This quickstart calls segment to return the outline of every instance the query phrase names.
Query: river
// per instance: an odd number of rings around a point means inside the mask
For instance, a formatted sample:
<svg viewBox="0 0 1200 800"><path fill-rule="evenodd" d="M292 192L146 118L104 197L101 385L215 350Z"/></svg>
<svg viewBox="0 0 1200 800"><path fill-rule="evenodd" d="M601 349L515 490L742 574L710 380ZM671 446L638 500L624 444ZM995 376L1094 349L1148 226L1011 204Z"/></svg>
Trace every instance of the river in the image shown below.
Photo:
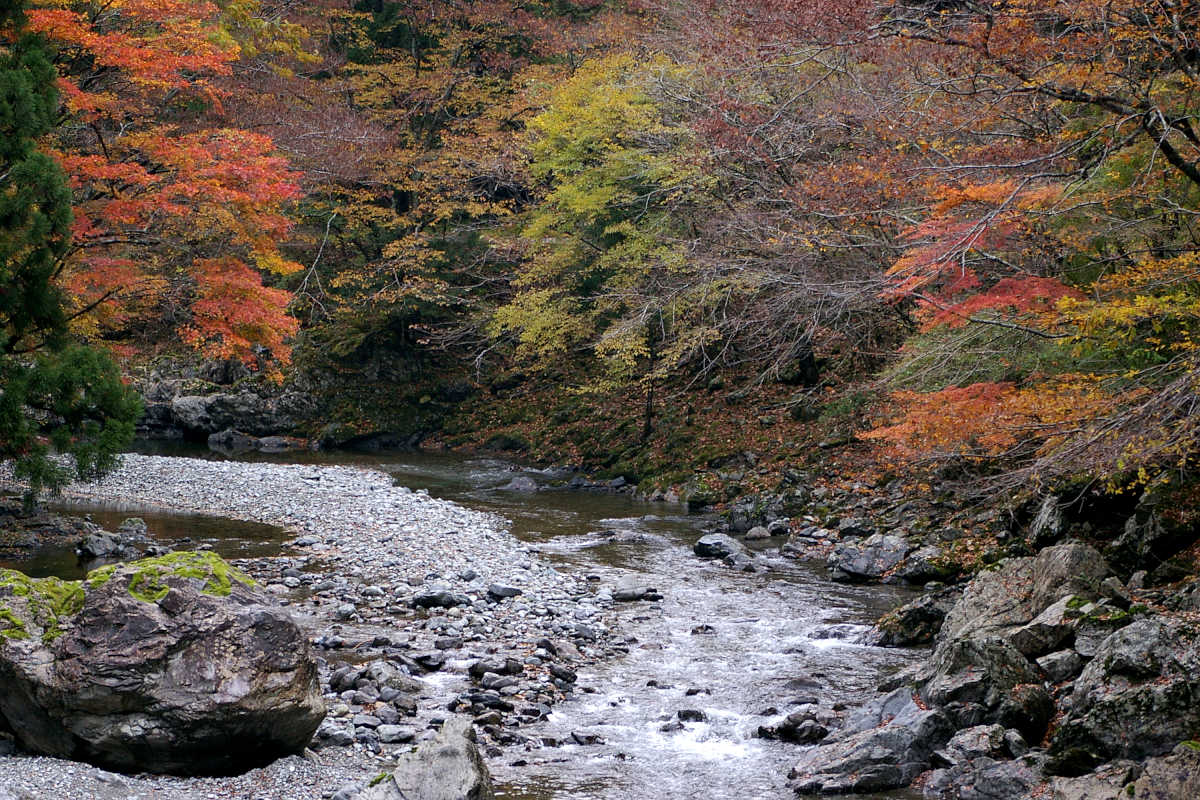
<svg viewBox="0 0 1200 800"><path fill-rule="evenodd" d="M806 701L839 708L865 700L881 678L913 661L916 652L873 647L864 643L870 622L908 595L901 588L846 586L829 582L821 570L778 556L778 539L755 548L770 571L751 575L696 558L690 548L697 537L719 524L712 516L686 513L681 506L641 502L625 495L559 490L519 493L501 488L518 475L527 475L546 487L559 475L491 459L416 453L303 453L269 457L253 454L239 458L363 465L385 470L400 484L510 519L513 533L559 567L591 576L598 587L633 577L656 586L664 600L618 605L619 628L628 638L628 654L580 673L576 699L557 705L548 719L520 732L549 746L512 748L490 762L502 800L630 800L703 797L712 800L790 798L785 778L798 746L757 738L754 733ZM129 509L86 509L110 526L134 512L148 517L152 529L170 539L185 531L230 557L256 555L275 544L274 530L230 522L224 538L212 522ZM149 452L210 458L222 457L191 447L155 446ZM574 744L571 733L596 737L596 744ZM676 724L681 709L704 719ZM913 793L890 793L875 798L914 798Z"/></svg>

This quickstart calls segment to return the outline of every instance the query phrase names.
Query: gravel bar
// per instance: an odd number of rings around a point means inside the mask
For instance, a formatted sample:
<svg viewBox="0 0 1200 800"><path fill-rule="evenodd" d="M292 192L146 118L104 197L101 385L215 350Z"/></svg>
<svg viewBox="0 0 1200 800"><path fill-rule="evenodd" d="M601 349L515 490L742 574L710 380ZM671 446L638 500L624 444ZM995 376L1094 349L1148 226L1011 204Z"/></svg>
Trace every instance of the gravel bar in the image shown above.
<svg viewBox="0 0 1200 800"><path fill-rule="evenodd" d="M236 560L294 613L312 636L329 713L307 757L292 757L240 776L221 778L116 775L84 764L16 754L0 754L0 800L69 800L89 798L320 800L376 775L416 741L427 739L451 710L476 717L482 744L492 757L521 740L518 731L574 691L574 675L562 665L592 662L612 655L606 618L612 599L595 592L582 577L558 572L510 534L504 519L401 487L382 471L356 467L221 461L129 454L120 468L98 482L67 487L64 498L136 513L139 508L211 515L280 526L294 536L277 558ZM351 688L357 665L384 662L406 668L420 687L385 703L360 681ZM482 688L468 670L485 658L521 665L515 678ZM389 725L388 731L416 730L396 745L376 732L380 717L409 726Z"/></svg>

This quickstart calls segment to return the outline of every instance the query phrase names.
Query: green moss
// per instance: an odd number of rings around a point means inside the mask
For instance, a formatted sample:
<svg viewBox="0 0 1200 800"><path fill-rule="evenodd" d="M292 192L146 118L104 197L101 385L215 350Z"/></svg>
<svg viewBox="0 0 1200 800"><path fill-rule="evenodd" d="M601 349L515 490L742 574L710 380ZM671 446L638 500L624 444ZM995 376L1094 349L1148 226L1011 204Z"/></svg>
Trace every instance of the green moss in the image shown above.
<svg viewBox="0 0 1200 800"><path fill-rule="evenodd" d="M85 578L88 588L98 588L106 584L111 578L116 571L118 564L109 564L90 571Z"/></svg>
<svg viewBox="0 0 1200 800"><path fill-rule="evenodd" d="M373 787L378 785L388 779L392 775L389 773L381 772L371 780L368 787Z"/></svg>
<svg viewBox="0 0 1200 800"><path fill-rule="evenodd" d="M5 625L0 631L0 637L11 639L25 639L29 638L29 634L23 621L18 617L8 608L0 606L0 624Z"/></svg>
<svg viewBox="0 0 1200 800"><path fill-rule="evenodd" d="M1187 740L1180 743L1185 747L1194 751L1200 752L1200 741L1191 740Z"/></svg>
<svg viewBox="0 0 1200 800"><path fill-rule="evenodd" d="M190 578L203 581L202 593L216 596L228 596L232 589L233 580L248 586L255 585L254 581L247 575L231 566L214 553L205 551L193 552L179 552L132 562L126 566L134 571L128 586L130 594L137 599L147 602L157 602L167 594L169 588L166 583L167 578L174 576ZM96 575L101 569L89 574L88 581L97 580L102 584L112 577L112 573Z"/></svg>
<svg viewBox="0 0 1200 800"><path fill-rule="evenodd" d="M9 594L26 599L29 612L43 628L42 639L49 643L62 634L61 619L77 614L83 608L84 592L80 581L65 581L55 577L35 579L14 570L0 570L0 588L7 589ZM25 622L19 619L11 609L3 608L0 617L10 625L1 633L9 638L27 638L29 634Z"/></svg>

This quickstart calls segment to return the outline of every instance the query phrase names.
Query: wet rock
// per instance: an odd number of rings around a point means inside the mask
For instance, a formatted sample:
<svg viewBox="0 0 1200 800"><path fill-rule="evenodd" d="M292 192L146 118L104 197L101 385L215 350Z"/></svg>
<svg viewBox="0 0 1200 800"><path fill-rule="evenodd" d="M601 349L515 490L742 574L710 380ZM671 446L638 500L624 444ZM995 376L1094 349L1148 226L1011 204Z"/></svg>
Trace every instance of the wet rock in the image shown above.
<svg viewBox="0 0 1200 800"><path fill-rule="evenodd" d="M757 732L758 738L773 739L804 745L817 743L825 739L829 733L829 728L817 720L817 714L811 710L798 710L788 715L784 720L774 726L760 726Z"/></svg>
<svg viewBox="0 0 1200 800"><path fill-rule="evenodd" d="M390 775L356 796L356 800L492 800L494 796L490 774L475 742L475 733L469 719L456 717L445 722L435 738L418 746L414 752L402 755Z"/></svg>
<svg viewBox="0 0 1200 800"><path fill-rule="evenodd" d="M918 775L928 769L931 754L951 737L953 726L939 710L921 709L913 700L911 694L901 691L888 696L861 714L856 728L869 724L872 717L877 724L846 735L840 734L837 740L814 748L802 755L789 774L792 788L799 794L835 794L880 791L906 786Z"/></svg>
<svg viewBox="0 0 1200 800"><path fill-rule="evenodd" d="M682 709L677 711L677 718L683 722L702 722L707 719L703 711L696 709Z"/></svg>
<svg viewBox="0 0 1200 800"><path fill-rule="evenodd" d="M82 559L91 560L121 557L127 550L118 536L108 532L101 531L87 535L76 547L76 552Z"/></svg>
<svg viewBox="0 0 1200 800"><path fill-rule="evenodd" d="M663 596L655 586L640 579L631 579L618 585L612 592L612 599L618 602L661 601Z"/></svg>
<svg viewBox="0 0 1200 800"><path fill-rule="evenodd" d="M9 614L7 635L0 637L0 715L7 719L23 747L37 753L90 762L112 769L187 774L229 774L304 749L326 713L306 636L287 613L213 555L187 554L103 568L84 587L46 579L33 585L18 573L0 573L0 603ZM51 603L35 602L38 597L54 597Z"/></svg>
<svg viewBox="0 0 1200 800"><path fill-rule="evenodd" d="M520 661L510 658L505 659L499 658L486 658L476 662L468 668L468 673L472 678L479 679L485 674L490 672L499 675L520 675L523 671L523 667Z"/></svg>
<svg viewBox="0 0 1200 800"><path fill-rule="evenodd" d="M576 731L570 734L571 738L576 744L584 746L599 745L604 744L605 740L599 735Z"/></svg>
<svg viewBox="0 0 1200 800"><path fill-rule="evenodd" d="M790 520L786 517L773 520L767 524L766 528L770 537L785 536L791 534L791 527Z"/></svg>
<svg viewBox="0 0 1200 800"><path fill-rule="evenodd" d="M879 534L875 534L864 540L849 539L838 544L827 560L827 564L834 572L833 579L852 582L861 582L879 579L896 567L912 548L906 540L899 536Z"/></svg>
<svg viewBox="0 0 1200 800"><path fill-rule="evenodd" d="M762 571L762 566L756 557L746 552L740 552L731 554L723 558L722 562L729 567L742 572L753 573Z"/></svg>
<svg viewBox="0 0 1200 800"><path fill-rule="evenodd" d="M744 552L743 546L726 534L715 533L703 536L693 546L694 553L703 558L723 559L734 554L740 554Z"/></svg>
<svg viewBox="0 0 1200 800"><path fill-rule="evenodd" d="M746 532L745 537L748 540L764 540L769 539L771 535L766 527L762 526L756 526L751 528Z"/></svg>
<svg viewBox="0 0 1200 800"><path fill-rule="evenodd" d="M557 679L569 683L573 683L577 681L577 676L575 672L563 666L555 664L551 664L548 668L551 675Z"/></svg>
<svg viewBox="0 0 1200 800"><path fill-rule="evenodd" d="M1200 641L1200 626L1185 620L1157 617L1137 620L1108 637L1076 682L1069 709L1055 733L1050 746L1056 774L1077 774L1112 758L1142 758L1169 753L1178 742L1192 738L1200 726Z"/></svg>

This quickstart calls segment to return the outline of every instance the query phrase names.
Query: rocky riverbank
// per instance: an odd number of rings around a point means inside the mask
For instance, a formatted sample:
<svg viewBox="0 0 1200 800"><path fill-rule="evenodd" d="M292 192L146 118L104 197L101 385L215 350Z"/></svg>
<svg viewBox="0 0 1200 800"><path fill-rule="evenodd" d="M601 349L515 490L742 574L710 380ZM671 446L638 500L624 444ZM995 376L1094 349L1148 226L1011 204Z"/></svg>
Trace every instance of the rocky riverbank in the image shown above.
<svg viewBox="0 0 1200 800"><path fill-rule="evenodd" d="M236 778L130 778L71 763L16 755L0 756L0 786L36 797L104 796L111 786L110 796L171 798L220 797L325 798L367 780L394 764L416 742L431 738L442 721L456 714L473 719L483 748L498 755L500 744L520 744L522 726L542 719L554 704L575 693L577 666L610 655L604 612L611 593L595 592L585 579L557 572L509 534L502 519L397 486L383 473L359 468L210 461L130 455L122 468L101 482L68 488L67 497L120 507L155 507L281 525L295 534L279 557L240 560L235 563L292 610L314 643L329 715L314 739L311 760L291 758Z"/></svg>

